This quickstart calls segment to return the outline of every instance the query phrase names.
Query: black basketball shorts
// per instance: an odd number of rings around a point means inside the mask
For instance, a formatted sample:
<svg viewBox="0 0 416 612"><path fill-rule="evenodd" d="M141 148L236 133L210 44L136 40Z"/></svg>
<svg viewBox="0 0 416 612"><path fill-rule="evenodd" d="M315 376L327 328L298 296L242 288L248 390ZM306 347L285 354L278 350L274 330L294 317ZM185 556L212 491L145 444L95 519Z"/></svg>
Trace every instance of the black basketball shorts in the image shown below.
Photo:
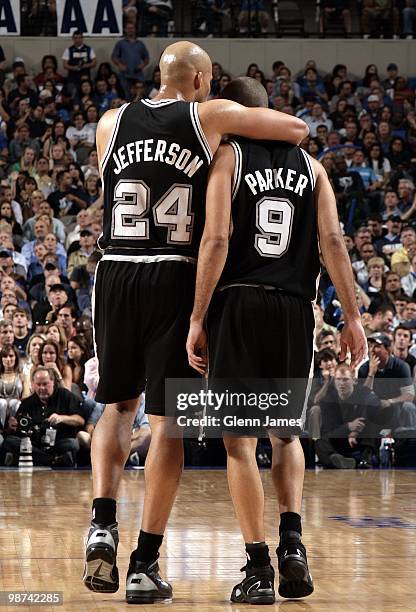
<svg viewBox="0 0 416 612"><path fill-rule="evenodd" d="M313 341L315 324L312 303L304 299L286 294L278 290L252 286L233 286L216 292L210 306L208 322L209 344L209 377L214 387L222 379L233 380L247 389L246 381L258 392L263 386L256 381L264 380L264 391L270 391L275 384L284 384L277 381L296 380L296 395L292 397L300 398L294 408L297 418L304 418L305 397L310 377L313 358Z"/></svg>
<svg viewBox="0 0 416 612"><path fill-rule="evenodd" d="M164 416L165 392L165 378L191 378L198 374L187 364L186 341L193 304L196 269L195 264L185 261L136 262L107 260L103 258L97 268L94 295L94 327L96 351L99 363L99 382L96 395L97 402L108 404L135 398L146 389L146 413Z"/></svg>

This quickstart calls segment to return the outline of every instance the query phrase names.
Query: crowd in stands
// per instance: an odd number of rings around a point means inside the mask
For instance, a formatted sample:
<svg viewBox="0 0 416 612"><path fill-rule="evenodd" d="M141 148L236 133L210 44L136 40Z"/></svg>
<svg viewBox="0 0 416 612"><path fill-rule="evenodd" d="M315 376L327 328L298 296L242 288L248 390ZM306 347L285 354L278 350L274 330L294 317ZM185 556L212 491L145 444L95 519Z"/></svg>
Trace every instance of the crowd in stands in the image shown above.
<svg viewBox="0 0 416 612"><path fill-rule="evenodd" d="M0 461L13 466L18 461L17 435L31 428L37 461L51 465L71 465L88 455L92 432L104 407L94 401L98 367L93 355L91 301L95 270L101 256L96 244L102 229L102 191L95 140L96 123L107 109L120 107L123 103L157 95L160 84L160 70L151 62L145 43L137 38L134 18L125 24L125 36L114 45L107 62L98 63L94 49L86 44L81 32L74 32L72 43L60 57L45 55L38 75L18 57L11 62L3 58L4 77L0 85ZM301 146L324 165L336 195L339 216L356 281L356 294L372 355L357 375L367 390L358 393L374 408L377 404L383 412L384 438L416 429L413 380L416 373L416 144L415 77L403 74L397 64L363 66L362 75L352 75L347 66L339 64L326 74L311 60L297 73L277 59L271 67L250 63L246 74L264 84L271 108L299 116L310 126L310 135ZM369 446L361 441L368 419L364 411L350 417L344 405L360 383L337 363L343 314L335 289L323 268L316 307L317 339L316 374L309 404L308 429L315 442L320 462L327 467L377 463L376 435ZM145 455L150 433L142 402L131 438L136 463ZM215 61L210 98L217 98L233 76ZM339 423L328 417L328 393L338 404ZM390 377L403 381L388 388L377 388L377 380ZM45 430L57 429L56 446L49 446ZM19 423L23 410L31 414L30 426ZM348 433L339 446L334 440L341 430Z"/></svg>

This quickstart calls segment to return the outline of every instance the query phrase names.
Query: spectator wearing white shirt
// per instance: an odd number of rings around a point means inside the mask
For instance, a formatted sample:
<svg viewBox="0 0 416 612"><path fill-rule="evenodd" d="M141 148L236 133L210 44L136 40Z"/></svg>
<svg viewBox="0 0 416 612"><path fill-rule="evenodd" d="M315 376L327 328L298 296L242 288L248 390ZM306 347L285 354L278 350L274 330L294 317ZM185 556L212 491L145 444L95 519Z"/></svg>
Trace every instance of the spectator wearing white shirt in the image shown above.
<svg viewBox="0 0 416 612"><path fill-rule="evenodd" d="M410 271L406 276L402 277L401 282L402 287L407 296L412 297L416 288L416 254L411 259L411 267Z"/></svg>
<svg viewBox="0 0 416 612"><path fill-rule="evenodd" d="M328 132L332 131L333 125L332 121L326 115L323 110L322 104L319 102L315 102L312 108L310 117L306 116L304 120L309 127L310 131L310 137L317 137L317 127L321 125L326 125Z"/></svg>
<svg viewBox="0 0 416 612"><path fill-rule="evenodd" d="M95 143L95 135L94 130L86 125L84 113L79 111L73 115L73 124L66 130L66 136L75 152L79 163L84 163L90 151L93 147Z"/></svg>

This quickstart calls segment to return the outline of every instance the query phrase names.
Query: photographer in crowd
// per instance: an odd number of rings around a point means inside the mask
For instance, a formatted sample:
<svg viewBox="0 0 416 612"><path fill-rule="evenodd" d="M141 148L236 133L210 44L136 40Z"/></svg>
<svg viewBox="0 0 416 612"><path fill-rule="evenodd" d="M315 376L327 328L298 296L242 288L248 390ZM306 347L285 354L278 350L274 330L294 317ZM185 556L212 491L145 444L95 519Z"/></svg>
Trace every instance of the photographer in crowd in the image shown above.
<svg viewBox="0 0 416 612"><path fill-rule="evenodd" d="M22 401L16 416L15 431L5 439L2 450L5 455L5 465L17 465L19 457L21 438L26 436L30 437L32 444L33 461L35 465L73 467L76 463L76 457L79 447L76 437L79 428L83 427L85 422L79 399L72 393L58 384L53 370L42 366L37 366L32 373L32 386L34 393Z"/></svg>

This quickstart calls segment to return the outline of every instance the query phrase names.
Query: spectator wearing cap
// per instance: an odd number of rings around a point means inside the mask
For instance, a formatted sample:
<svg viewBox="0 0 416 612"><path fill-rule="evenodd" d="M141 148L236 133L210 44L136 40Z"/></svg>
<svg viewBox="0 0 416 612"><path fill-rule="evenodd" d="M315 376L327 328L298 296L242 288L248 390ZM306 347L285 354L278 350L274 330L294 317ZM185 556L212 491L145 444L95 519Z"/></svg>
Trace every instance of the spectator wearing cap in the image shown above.
<svg viewBox="0 0 416 612"><path fill-rule="evenodd" d="M68 260L68 274L70 278L75 267L85 265L87 262L90 255L94 252L95 248L95 240L93 235L91 231L87 228L80 231L79 247L80 248L70 253Z"/></svg>
<svg viewBox="0 0 416 612"><path fill-rule="evenodd" d="M401 217L398 215L391 215L387 220L387 234L382 238L378 240L374 243L376 250L380 255L386 255L384 256L393 255L391 254L402 247L401 243L400 236L402 225Z"/></svg>
<svg viewBox="0 0 416 612"><path fill-rule="evenodd" d="M20 264L14 262L13 257L13 250L7 249L0 247L0 269L4 275L10 276L16 280L21 279L25 280L27 275L26 268Z"/></svg>
<svg viewBox="0 0 416 612"><path fill-rule="evenodd" d="M413 382L409 365L402 360L392 354L391 339L384 333L374 333L367 337L369 349L369 359L359 369L358 376L366 387L372 390L381 401L381 405L383 409L383 426L394 430L398 428L416 428L416 407L413 402L415 394Z"/></svg>
<svg viewBox="0 0 416 612"><path fill-rule="evenodd" d="M366 468L371 467L371 456L375 449L373 437L375 430L369 418L379 412L381 406L380 401L372 391L366 387L356 384L353 373L347 365L341 363L336 369L332 383L328 388L325 394L320 400L321 422L321 435L314 445L320 461L324 467L343 469Z"/></svg>
<svg viewBox="0 0 416 612"><path fill-rule="evenodd" d="M396 327L393 334L393 346L392 355L407 363L409 365L412 377L415 378L416 370L415 371L416 359L409 351L409 350L413 343L412 332L407 326L402 324Z"/></svg>
<svg viewBox="0 0 416 612"><path fill-rule="evenodd" d="M64 285L70 299L72 300L74 296L70 287L68 278L65 275L61 274L55 257L49 254L45 258L45 259L42 265L43 271L31 279L29 291L29 296L32 301L38 302L42 300L46 297L46 284L51 285L60 283Z"/></svg>
<svg viewBox="0 0 416 612"><path fill-rule="evenodd" d="M410 268L409 249L412 245L416 248L416 233L414 229L408 225L402 228L400 236L402 247L394 252L391 258L391 269L402 277L403 277L410 272Z"/></svg>
<svg viewBox="0 0 416 612"><path fill-rule="evenodd" d="M317 127L321 125L325 125L330 132L333 126L332 122L326 115L323 110L323 106L321 102L317 101L313 105L310 116L304 119L309 127L311 137L316 137L317 133Z"/></svg>
<svg viewBox="0 0 416 612"><path fill-rule="evenodd" d="M413 255L410 261L410 272L406 275L402 277L401 282L402 287L405 293L409 297L414 297L414 293L416 289L416 255Z"/></svg>
<svg viewBox="0 0 416 612"><path fill-rule="evenodd" d="M80 30L75 30L72 35L73 44L64 50L62 57L64 69L68 72L67 78L68 88L71 94L75 94L80 85L82 78L90 79L90 72L96 65L96 55L93 48L85 44L83 34Z"/></svg>
<svg viewBox="0 0 416 612"><path fill-rule="evenodd" d="M37 326L42 326L53 321L55 318L59 308L68 302L68 296L65 287L62 283L56 283L49 286L47 282L45 283L46 293L46 298L40 302L37 303L33 310L33 326L35 330Z"/></svg>

